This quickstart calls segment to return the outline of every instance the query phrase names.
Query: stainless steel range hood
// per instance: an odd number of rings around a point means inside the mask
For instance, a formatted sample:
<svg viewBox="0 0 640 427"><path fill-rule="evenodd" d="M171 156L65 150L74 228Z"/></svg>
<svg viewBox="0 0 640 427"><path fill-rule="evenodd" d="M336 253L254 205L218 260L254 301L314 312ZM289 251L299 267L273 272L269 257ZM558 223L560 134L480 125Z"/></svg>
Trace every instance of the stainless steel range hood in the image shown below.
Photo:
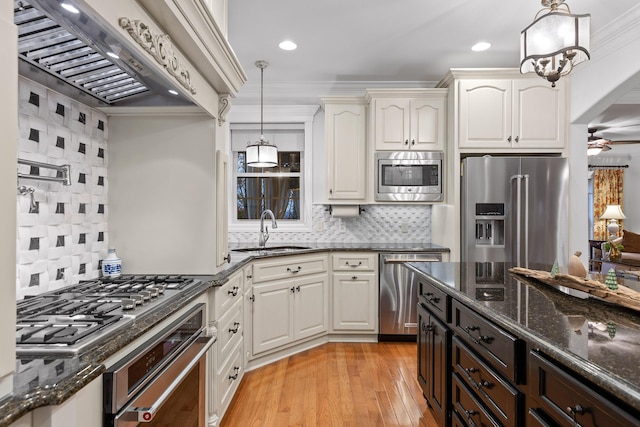
<svg viewBox="0 0 640 427"><path fill-rule="evenodd" d="M59 0L14 1L14 21L18 29L19 74L24 76L93 107L107 106L194 105L168 77L154 72L145 63L146 59L136 57L120 39L120 35L87 11L80 10L76 13L71 13L62 8ZM178 94L169 94L170 89Z"/></svg>

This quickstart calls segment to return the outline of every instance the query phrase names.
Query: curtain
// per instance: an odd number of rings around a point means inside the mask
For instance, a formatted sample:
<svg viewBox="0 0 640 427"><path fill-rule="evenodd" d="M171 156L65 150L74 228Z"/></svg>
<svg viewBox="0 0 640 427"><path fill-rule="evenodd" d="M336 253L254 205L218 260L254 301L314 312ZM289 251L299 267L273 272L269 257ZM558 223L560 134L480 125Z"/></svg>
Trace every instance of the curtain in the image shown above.
<svg viewBox="0 0 640 427"><path fill-rule="evenodd" d="M606 227L606 220L599 220L600 216L604 213L606 206L615 204L623 207L623 179L624 171L620 169L598 169L594 170L593 185L594 240L606 240L609 234ZM621 228L622 230L622 220L620 220Z"/></svg>

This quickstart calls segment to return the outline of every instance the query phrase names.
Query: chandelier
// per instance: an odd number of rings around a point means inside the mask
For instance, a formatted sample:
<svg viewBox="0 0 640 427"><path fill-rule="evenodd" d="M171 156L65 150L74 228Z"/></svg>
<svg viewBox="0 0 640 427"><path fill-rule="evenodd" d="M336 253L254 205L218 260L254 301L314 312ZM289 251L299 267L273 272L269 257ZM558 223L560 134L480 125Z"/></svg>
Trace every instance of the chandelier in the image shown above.
<svg viewBox="0 0 640 427"><path fill-rule="evenodd" d="M590 59L590 14L576 15L572 14L565 0L542 0L543 9L536 14L534 22L521 32L521 50L520 73L534 72L550 82L554 88L556 82L563 76L568 75L577 64Z"/></svg>
<svg viewBox="0 0 640 427"><path fill-rule="evenodd" d="M268 66L268 62L261 60L255 62L256 67L261 68L260 122L260 136L259 141L249 144L246 148L246 152L247 166L254 167L275 167L278 163L278 151L276 146L271 144L265 140L263 133L263 77L264 69Z"/></svg>

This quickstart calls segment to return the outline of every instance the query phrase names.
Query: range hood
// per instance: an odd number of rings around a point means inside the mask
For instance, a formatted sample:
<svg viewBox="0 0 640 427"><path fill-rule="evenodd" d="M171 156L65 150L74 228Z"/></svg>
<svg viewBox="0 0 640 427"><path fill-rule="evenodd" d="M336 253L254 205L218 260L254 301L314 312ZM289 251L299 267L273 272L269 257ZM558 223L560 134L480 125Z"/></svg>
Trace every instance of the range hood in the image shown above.
<svg viewBox="0 0 640 427"><path fill-rule="evenodd" d="M14 1L14 21L18 29L19 74L93 107L116 106L157 106L194 105L183 91L167 77L155 72L144 62L148 60L126 48L127 44L120 40L121 35L87 10L78 10L71 12L62 8L62 2L55 0Z"/></svg>

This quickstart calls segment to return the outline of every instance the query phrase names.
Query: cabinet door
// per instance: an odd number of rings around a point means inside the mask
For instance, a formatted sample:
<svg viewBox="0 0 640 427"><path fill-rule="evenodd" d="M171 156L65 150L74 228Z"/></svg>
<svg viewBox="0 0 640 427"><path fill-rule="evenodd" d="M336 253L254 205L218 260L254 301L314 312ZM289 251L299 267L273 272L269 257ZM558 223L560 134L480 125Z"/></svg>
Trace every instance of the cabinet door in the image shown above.
<svg viewBox="0 0 640 427"><path fill-rule="evenodd" d="M445 123L446 112L444 99L421 99L412 99L410 103L410 138L409 145L410 149L421 150L444 150L445 127Z"/></svg>
<svg viewBox="0 0 640 427"><path fill-rule="evenodd" d="M461 80L459 84L459 148L510 148L512 139L512 93L510 80Z"/></svg>
<svg viewBox="0 0 640 427"><path fill-rule="evenodd" d="M362 105L330 105L325 106L325 138L327 146L327 174L328 180L327 184L329 200L363 200L365 196L366 180L366 107Z"/></svg>
<svg viewBox="0 0 640 427"><path fill-rule="evenodd" d="M559 81L555 88L543 81L525 79L513 81L513 94L514 148L563 148L565 144L566 120L566 85Z"/></svg>
<svg viewBox="0 0 640 427"><path fill-rule="evenodd" d="M295 330L294 335L295 339L300 339L328 331L328 279L326 274L299 279L295 281L294 313L295 315L294 322Z"/></svg>
<svg viewBox="0 0 640 427"><path fill-rule="evenodd" d="M288 280L254 287L253 318L252 326L253 342L253 355L275 348L293 341L294 337L293 316L293 303L295 288L292 280Z"/></svg>
<svg viewBox="0 0 640 427"><path fill-rule="evenodd" d="M352 273L333 273L333 302L332 306L333 310L333 321L332 326L335 331L377 331L377 302L378 298L375 272L366 273L355 271Z"/></svg>
<svg viewBox="0 0 640 427"><path fill-rule="evenodd" d="M374 128L375 150L403 150L408 149L410 134L410 100L405 98L386 98L375 100L375 123Z"/></svg>

